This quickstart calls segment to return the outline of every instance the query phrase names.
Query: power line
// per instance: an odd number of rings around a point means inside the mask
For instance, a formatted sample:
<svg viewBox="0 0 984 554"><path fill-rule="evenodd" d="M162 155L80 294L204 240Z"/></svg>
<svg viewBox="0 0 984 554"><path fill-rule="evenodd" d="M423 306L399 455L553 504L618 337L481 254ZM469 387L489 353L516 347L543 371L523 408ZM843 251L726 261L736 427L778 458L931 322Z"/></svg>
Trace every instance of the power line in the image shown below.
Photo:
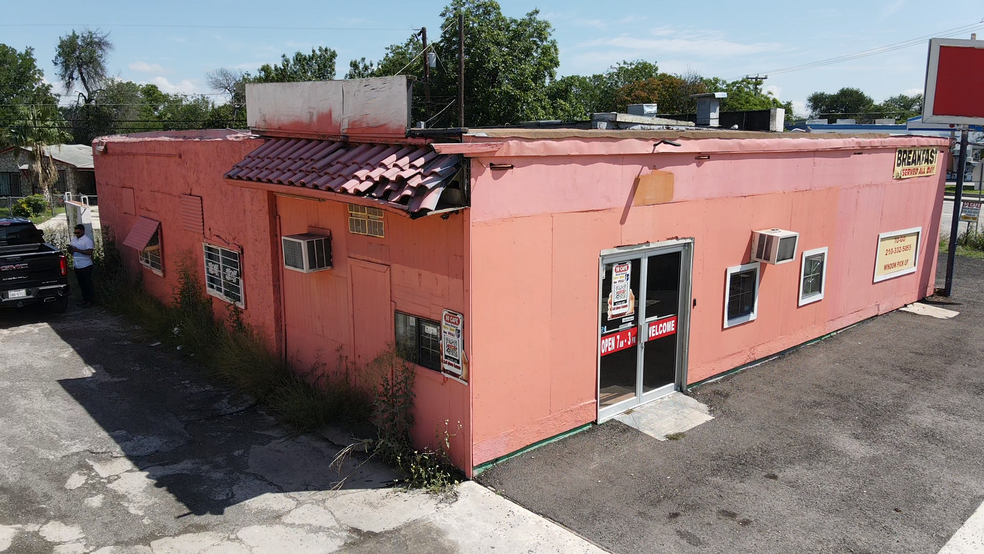
<svg viewBox="0 0 984 554"><path fill-rule="evenodd" d="M382 28L360 27L326 27L264 26L214 25L155 24L93 24L89 23L75 24L35 23L21 23L19 24L0 24L0 27L89 27L100 28L104 27L133 28L217 29L238 30L285 30L289 31L304 30L351 31L419 31L419 28Z"/></svg>
<svg viewBox="0 0 984 554"><path fill-rule="evenodd" d="M904 41L883 46L859 52L782 68L758 72L772 75L805 70L884 53L925 43L926 39L959 35L980 27L984 27L984 21L918 37ZM729 80L737 80L737 78Z"/></svg>

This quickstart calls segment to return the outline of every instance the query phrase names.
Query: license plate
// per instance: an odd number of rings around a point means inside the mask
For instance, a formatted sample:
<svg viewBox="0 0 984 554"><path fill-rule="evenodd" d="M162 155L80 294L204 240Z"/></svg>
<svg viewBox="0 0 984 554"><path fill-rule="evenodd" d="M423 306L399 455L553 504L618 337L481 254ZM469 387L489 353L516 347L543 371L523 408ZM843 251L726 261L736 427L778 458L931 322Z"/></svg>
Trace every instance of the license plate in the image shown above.
<svg viewBox="0 0 984 554"><path fill-rule="evenodd" d="M15 289L17 290L12 290L8 292L8 299L19 298L24 298L28 296L26 289Z"/></svg>

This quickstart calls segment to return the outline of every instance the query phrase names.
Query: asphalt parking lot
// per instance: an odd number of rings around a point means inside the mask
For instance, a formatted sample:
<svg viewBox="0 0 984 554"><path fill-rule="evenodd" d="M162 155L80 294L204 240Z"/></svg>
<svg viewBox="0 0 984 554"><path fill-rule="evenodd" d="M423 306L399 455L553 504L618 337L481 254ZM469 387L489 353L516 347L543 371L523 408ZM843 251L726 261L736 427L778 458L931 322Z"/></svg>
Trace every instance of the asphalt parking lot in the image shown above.
<svg viewBox="0 0 984 554"><path fill-rule="evenodd" d="M128 322L97 307L83 310L72 305L66 314L53 315L34 310L0 311L0 554L260 554L468 552L515 552L596 553L599 548L469 481L446 497L388 487L398 475L391 468L357 457L335 470L331 462L352 437L336 430L318 435L293 436L251 400L207 379L205 373L180 352L162 346Z"/></svg>
<svg viewBox="0 0 984 554"><path fill-rule="evenodd" d="M708 405L715 419L691 430L678 440L658 441L614 420L496 465L478 477L479 482L613 552L767 552L936 553L984 500L984 330L980 329L984 313L984 261L958 258L953 303L942 307L962 312L955 319L943 320L896 311L868 321L778 359L691 390L692 397Z"/></svg>

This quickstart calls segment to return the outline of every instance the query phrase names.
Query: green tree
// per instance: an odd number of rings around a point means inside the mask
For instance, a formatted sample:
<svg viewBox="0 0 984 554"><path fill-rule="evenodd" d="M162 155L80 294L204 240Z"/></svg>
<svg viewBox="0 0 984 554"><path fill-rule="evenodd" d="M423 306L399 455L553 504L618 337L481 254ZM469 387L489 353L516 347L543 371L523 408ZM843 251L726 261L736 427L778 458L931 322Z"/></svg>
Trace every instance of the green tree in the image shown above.
<svg viewBox="0 0 984 554"><path fill-rule="evenodd" d="M618 111L624 112L629 104L656 103L660 113L669 114L685 114L694 112L696 108L696 101L690 95L707 92L707 87L703 80L697 75L683 76L662 73L655 76L623 86L616 92L616 107Z"/></svg>
<svg viewBox="0 0 984 554"><path fill-rule="evenodd" d="M493 0L454 0L441 13L444 31L433 47L442 63L432 77L432 91L438 96L454 99L457 95L458 26L457 13L464 14L465 84L465 124L470 126L497 125L546 118L551 111L545 88L555 77L560 58L557 43L551 36L552 28L549 22L538 18L538 11L534 10L519 19L504 16L498 3ZM436 120L448 126L457 125L455 110L447 110L443 118Z"/></svg>
<svg viewBox="0 0 984 554"><path fill-rule="evenodd" d="M79 83L85 92L79 94L85 104L91 103L107 76L106 59L113 46L108 38L109 34L86 29L81 35L73 30L70 34L60 38L53 63L56 68L57 74L67 93L71 93Z"/></svg>
<svg viewBox="0 0 984 554"><path fill-rule="evenodd" d="M923 106L923 95L921 93L910 96L903 94L890 97L877 106L877 112L880 117L891 117L895 119L897 123L905 123L907 119L921 115Z"/></svg>
<svg viewBox="0 0 984 554"><path fill-rule="evenodd" d="M373 61L367 61L365 57L363 57L359 60L350 60L349 71L345 74L345 79L357 79L375 77L375 67Z"/></svg>
<svg viewBox="0 0 984 554"><path fill-rule="evenodd" d="M13 141L11 134L12 128L20 123L27 115L26 108L30 106L55 106L58 100L51 90L51 85L44 82L43 71L38 67L31 48L26 48L21 52L5 44L0 44L0 145L10 145ZM45 124L50 127L57 127L63 123L59 114L56 112L53 119Z"/></svg>
<svg viewBox="0 0 984 554"><path fill-rule="evenodd" d="M265 64L258 69L256 76L251 78L252 82L264 83L279 82L289 82L331 80L335 78L337 53L333 49L322 47L312 48L310 56L299 51L289 59L285 53L281 58L281 63L276 65Z"/></svg>
<svg viewBox="0 0 984 554"><path fill-rule="evenodd" d="M224 68L220 68L206 74L207 82L213 91L226 95L228 99L227 103L215 105L208 118L209 124L214 127L223 128L227 127L246 129L245 85L251 78L249 74Z"/></svg>
<svg viewBox="0 0 984 554"><path fill-rule="evenodd" d="M68 137L66 133L52 123L61 120L56 103L33 103L16 105L15 123L6 130L6 141L15 148L15 160L18 164L22 154L26 149L28 161L28 177L34 187L39 188L47 198L50 198L50 187L59 177L53 160L48 153L48 146L64 142Z"/></svg>
<svg viewBox="0 0 984 554"><path fill-rule="evenodd" d="M810 111L811 118L825 118L832 123L839 118L855 118L861 121L870 119L875 104L872 99L857 88L846 87L833 94L821 92L816 92L807 97L807 107Z"/></svg>

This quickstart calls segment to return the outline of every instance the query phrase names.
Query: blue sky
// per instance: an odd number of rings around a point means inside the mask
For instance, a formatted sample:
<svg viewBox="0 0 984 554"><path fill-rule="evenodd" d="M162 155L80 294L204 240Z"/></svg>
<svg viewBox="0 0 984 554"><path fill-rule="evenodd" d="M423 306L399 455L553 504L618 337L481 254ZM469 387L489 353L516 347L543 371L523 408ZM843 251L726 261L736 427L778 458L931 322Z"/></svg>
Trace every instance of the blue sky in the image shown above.
<svg viewBox="0 0 984 554"><path fill-rule="evenodd" d="M534 8L552 24L560 50L559 75L599 73L621 60L643 59L657 62L661 70L673 73L694 72L733 80L747 74L770 74L764 86L803 112L807 96L815 91L834 92L845 85L860 88L877 101L896 94L923 91L928 36L969 38L972 31L984 40L984 5L978 0L952 0L939 4L911 0L798 2L761 0L703 2L546 0L535 2L500 0L504 15L518 18ZM427 27L431 39L440 33L442 1L391 2L172 0L168 2L45 0L43 10L29 2L5 2L0 21L0 42L20 50L31 45L48 81L54 81L53 52L60 36L86 27L108 31L115 48L107 61L111 73L123 79L156 84L167 92L209 93L204 74L218 67L247 70L278 61L281 54L325 45L338 51L338 77L343 76L351 58L380 59L387 45L404 41L416 28ZM911 41L915 45L894 47L886 52L799 71L774 71Z"/></svg>

